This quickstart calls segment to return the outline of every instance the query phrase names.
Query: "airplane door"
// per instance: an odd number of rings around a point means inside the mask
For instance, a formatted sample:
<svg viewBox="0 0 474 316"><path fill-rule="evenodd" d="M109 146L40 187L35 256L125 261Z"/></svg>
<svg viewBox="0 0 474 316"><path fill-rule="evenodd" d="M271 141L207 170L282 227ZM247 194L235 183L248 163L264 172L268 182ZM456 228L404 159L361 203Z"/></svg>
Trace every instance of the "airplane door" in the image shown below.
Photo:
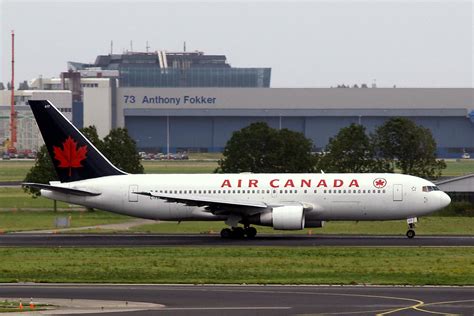
<svg viewBox="0 0 474 316"><path fill-rule="evenodd" d="M129 186L128 201L131 202L138 202L138 194L132 193L134 192L138 192L138 185L131 185Z"/></svg>
<svg viewBox="0 0 474 316"><path fill-rule="evenodd" d="M393 200L396 201L402 201L403 199L403 188L401 184L394 184L393 189Z"/></svg>

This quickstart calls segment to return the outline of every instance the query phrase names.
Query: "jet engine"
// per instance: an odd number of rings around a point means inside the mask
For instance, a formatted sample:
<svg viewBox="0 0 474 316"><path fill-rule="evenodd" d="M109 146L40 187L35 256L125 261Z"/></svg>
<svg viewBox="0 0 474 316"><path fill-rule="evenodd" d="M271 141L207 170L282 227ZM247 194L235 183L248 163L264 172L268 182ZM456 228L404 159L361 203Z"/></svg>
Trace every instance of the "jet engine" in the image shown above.
<svg viewBox="0 0 474 316"><path fill-rule="evenodd" d="M288 206L284 206L274 207L272 211L258 214L253 216L249 218L249 223L254 224L266 226L271 226L277 230L302 230L305 226L305 222L304 209L302 205L290 205Z"/></svg>

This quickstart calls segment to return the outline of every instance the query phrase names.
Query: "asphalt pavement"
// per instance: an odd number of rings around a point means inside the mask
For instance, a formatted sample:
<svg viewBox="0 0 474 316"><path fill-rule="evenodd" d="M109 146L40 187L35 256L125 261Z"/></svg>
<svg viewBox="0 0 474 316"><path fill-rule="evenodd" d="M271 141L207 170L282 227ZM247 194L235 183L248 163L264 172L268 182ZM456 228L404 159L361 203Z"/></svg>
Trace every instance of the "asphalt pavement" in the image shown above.
<svg viewBox="0 0 474 316"><path fill-rule="evenodd" d="M411 240L404 236L326 235L290 235L284 234L280 235L268 234L259 235L253 239L223 239L217 234L210 235L192 234L68 234L2 234L0 238L0 247L100 247L143 246L307 246L311 247L324 246L342 246L346 247L359 246L394 246L407 247L412 246L416 247L423 246L474 246L474 236L417 236Z"/></svg>
<svg viewBox="0 0 474 316"><path fill-rule="evenodd" d="M440 314L474 315L474 287L395 287L373 286L225 286L203 285L91 285L57 284L48 285L26 284L0 284L0 297L21 298L51 298L71 300L71 304L76 300L110 300L126 302L132 306L139 306L140 302L150 304L139 311L125 310L127 315L283 315L308 314L333 315L425 315ZM106 308L97 312L85 311L92 315L107 311Z"/></svg>

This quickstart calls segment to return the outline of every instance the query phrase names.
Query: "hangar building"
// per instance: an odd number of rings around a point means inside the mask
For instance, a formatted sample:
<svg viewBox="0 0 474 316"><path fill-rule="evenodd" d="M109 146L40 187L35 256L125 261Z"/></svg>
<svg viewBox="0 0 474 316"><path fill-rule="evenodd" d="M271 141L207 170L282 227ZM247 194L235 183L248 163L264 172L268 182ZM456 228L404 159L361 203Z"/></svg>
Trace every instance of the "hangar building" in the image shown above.
<svg viewBox="0 0 474 316"><path fill-rule="evenodd" d="M470 88L313 88L306 89L294 88L183 88L104 87L100 88L84 88L84 125L97 125L100 136L105 136L112 127L127 127L131 136L135 139L140 150L151 152L166 152L169 145L170 151L207 152L221 152L233 132L253 122L264 121L274 128L288 128L302 133L313 140L316 151L320 151L341 128L353 123L363 124L371 132L389 118L396 116L407 117L431 130L438 144L438 153L440 157L459 158L463 152L474 153L474 89Z"/></svg>

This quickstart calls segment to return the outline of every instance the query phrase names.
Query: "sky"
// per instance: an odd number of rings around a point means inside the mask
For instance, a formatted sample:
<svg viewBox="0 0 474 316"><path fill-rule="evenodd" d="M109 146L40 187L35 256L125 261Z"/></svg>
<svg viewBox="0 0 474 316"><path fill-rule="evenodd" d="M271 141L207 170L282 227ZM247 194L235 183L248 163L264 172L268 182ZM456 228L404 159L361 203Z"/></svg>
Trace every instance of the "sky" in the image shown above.
<svg viewBox="0 0 474 316"><path fill-rule="evenodd" d="M272 67L271 87L327 87L345 84L375 83L380 87L474 87L473 0L422 1L355 0L311 1L174 1L80 1L0 0L0 83L10 81L11 65L11 30L15 30L15 77L17 82L38 77L58 77L61 71L67 71L67 61L93 62L98 54L110 54L112 40L115 54L130 49L130 40L133 44L133 51L146 51L146 41L152 50L182 51L185 40L188 51L198 50L210 54L225 54L232 67Z"/></svg>

